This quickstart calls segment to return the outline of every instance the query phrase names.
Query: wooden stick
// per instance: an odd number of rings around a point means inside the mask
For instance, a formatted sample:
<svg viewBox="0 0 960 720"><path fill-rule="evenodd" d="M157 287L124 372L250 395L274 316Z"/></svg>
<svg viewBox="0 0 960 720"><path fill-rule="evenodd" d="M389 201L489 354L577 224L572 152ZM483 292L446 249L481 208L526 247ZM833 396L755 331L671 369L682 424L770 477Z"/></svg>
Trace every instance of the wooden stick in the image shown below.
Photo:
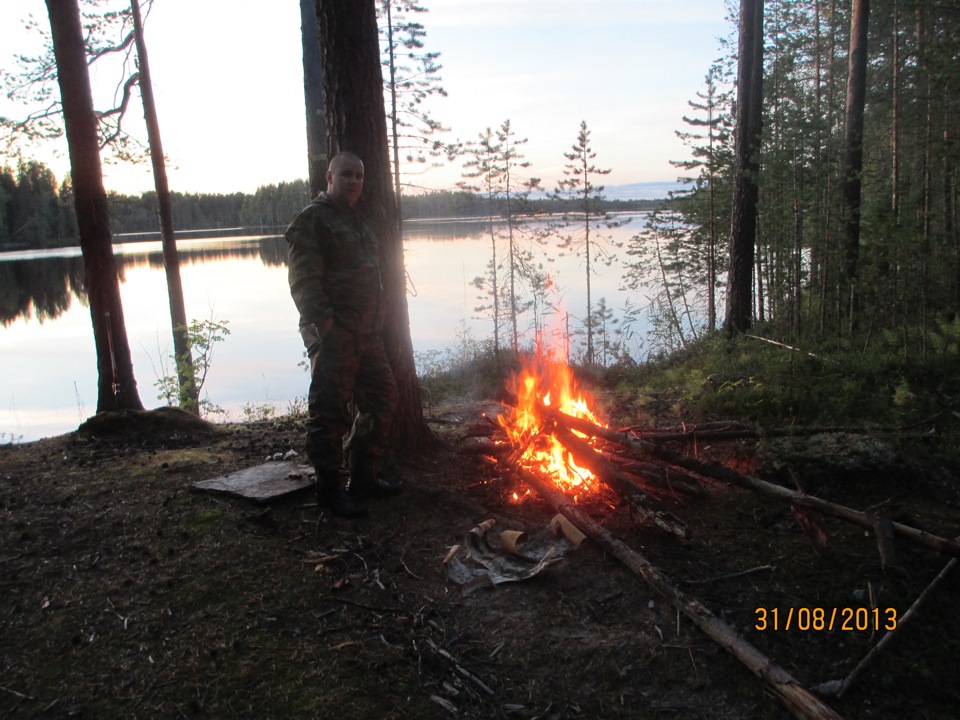
<svg viewBox="0 0 960 720"><path fill-rule="evenodd" d="M645 452L669 463L708 477L753 490L761 494L782 500L854 523L873 530L873 523L868 513L859 511L749 476L737 472L719 463L690 457L659 446L595 424L587 420L555 412L557 422L580 432ZM895 534L907 540L953 557L960 557L960 543L894 521L891 526Z"/></svg>
<svg viewBox="0 0 960 720"><path fill-rule="evenodd" d="M739 660L758 677L767 683L795 717L810 720L840 720L841 716L802 686L785 670L774 663L707 608L672 585L666 576L643 556L618 539L610 535L608 531L583 512L567 497L534 474L518 466L514 471L549 504L554 512L561 513L584 533L602 545L604 549L638 575L688 617L710 637Z"/></svg>
<svg viewBox="0 0 960 720"><path fill-rule="evenodd" d="M844 680L826 682L813 689L823 697L842 697L875 657L891 642L899 630L916 615L919 607L937 586L958 563L958 558L952 558L917 598L910 607L900 618L895 629L887 632L853 669Z"/></svg>

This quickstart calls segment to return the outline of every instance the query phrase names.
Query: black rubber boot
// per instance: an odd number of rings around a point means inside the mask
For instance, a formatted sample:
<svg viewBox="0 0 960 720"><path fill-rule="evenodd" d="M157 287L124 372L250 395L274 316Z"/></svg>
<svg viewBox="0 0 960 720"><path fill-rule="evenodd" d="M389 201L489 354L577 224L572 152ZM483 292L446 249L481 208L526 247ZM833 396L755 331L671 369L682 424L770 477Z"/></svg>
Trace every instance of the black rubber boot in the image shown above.
<svg viewBox="0 0 960 720"><path fill-rule="evenodd" d="M317 474L317 501L319 506L330 509L333 514L340 517L349 518L365 517L368 513L367 507L360 499L349 494L343 489L338 472L326 472Z"/></svg>
<svg viewBox="0 0 960 720"><path fill-rule="evenodd" d="M376 470L376 461L364 455L360 448L351 448L348 455L349 474L348 493L351 497L361 501L370 498L384 497L399 494L404 488L405 482L400 478L386 478L378 477Z"/></svg>

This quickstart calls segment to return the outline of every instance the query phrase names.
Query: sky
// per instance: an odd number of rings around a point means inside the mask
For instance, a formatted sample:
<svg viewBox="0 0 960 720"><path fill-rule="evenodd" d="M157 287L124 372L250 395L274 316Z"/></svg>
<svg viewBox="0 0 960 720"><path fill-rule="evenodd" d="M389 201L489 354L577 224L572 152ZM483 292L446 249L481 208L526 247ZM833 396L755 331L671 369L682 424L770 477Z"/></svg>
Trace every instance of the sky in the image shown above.
<svg viewBox="0 0 960 720"><path fill-rule="evenodd" d="M669 163L689 156L676 134L712 62L720 56L720 39L732 33L722 0L423 0L430 12L420 17L427 30L425 50L440 52L442 85L449 95L430 104L433 115L451 130L446 140L474 140L487 127L496 128L509 118L517 139L528 139L521 150L532 165L527 172L554 187L583 119L588 124L598 167L612 170L604 180L607 187L636 183L671 183L679 173ZM258 0L155 0L145 31L164 149L170 160L170 188L182 192L253 192L258 186L306 177L306 149L299 8L296 1ZM44 0L0 1L0 70L10 71L15 52L30 52L34 44L20 21L29 15L48 28ZM104 170L107 189L132 194L153 188L148 166L107 165ZM24 155L45 161L61 179L68 169L65 140L53 148L23 148ZM463 177L460 163L416 177L415 182L431 189L451 188ZM116 81L94 75L95 101L104 108L111 102ZM0 97L0 116L21 117L26 109ZM142 123L138 106L130 116Z"/></svg>

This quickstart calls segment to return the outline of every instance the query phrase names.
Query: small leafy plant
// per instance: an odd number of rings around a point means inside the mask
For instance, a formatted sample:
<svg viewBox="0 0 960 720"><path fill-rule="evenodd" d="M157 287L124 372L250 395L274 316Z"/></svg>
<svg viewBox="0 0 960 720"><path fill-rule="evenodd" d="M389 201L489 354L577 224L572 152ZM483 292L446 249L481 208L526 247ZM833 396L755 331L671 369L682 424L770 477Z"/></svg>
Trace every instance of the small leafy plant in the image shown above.
<svg viewBox="0 0 960 720"><path fill-rule="evenodd" d="M212 315L208 320L192 320L187 330L188 344L192 358L192 374L182 372L186 367L187 357L169 356L174 361L176 372L169 372L165 361L161 365L161 373L154 384L158 391L157 399L165 401L169 406L179 406L185 410L205 416L224 413L223 409L213 403L207 398L199 398L200 391L204 385L211 366L216 344L224 341L230 333L228 320L217 321ZM184 392L177 378L182 375L192 376L196 387L196 393ZM182 400L183 397L198 397L196 408L193 400Z"/></svg>

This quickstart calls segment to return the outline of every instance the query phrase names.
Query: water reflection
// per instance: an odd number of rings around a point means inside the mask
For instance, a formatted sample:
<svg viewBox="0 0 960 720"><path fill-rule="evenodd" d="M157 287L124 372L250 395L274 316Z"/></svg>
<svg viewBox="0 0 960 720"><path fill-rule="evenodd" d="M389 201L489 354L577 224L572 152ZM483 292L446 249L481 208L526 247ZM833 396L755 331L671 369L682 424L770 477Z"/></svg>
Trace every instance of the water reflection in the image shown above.
<svg viewBox="0 0 960 720"><path fill-rule="evenodd" d="M80 248L0 254L0 391L0 443L15 439L29 440L70 431L95 410L96 362ZM290 299L286 275L287 245L282 236L265 236L177 241L188 318L229 320L231 335L218 349L204 394L235 418L242 417L244 405L266 403L283 412L288 403L305 395L307 378L298 364L303 355L295 306ZM407 222L404 241L409 287L410 327L415 353L441 352L466 335L478 340L492 336L490 314L477 308L487 302L472 281L488 267L490 225L483 219ZM114 246L124 313L140 397L148 407L158 405L154 385L170 355L171 333L162 250L158 240ZM552 282L549 306L540 313L553 313L553 320L576 327L585 305L582 261L570 256L549 263ZM625 301L638 302L619 290L620 268L601 269L593 281L593 302L605 297L610 308L620 309ZM637 231L620 229L622 241Z"/></svg>
<svg viewBox="0 0 960 720"><path fill-rule="evenodd" d="M53 251L32 251L0 253L0 322L6 327L19 318L43 321L56 318L69 309L74 297L86 306L87 294L82 259L77 248L66 248ZM239 239L235 237L212 239L178 241L178 250L181 266L235 259L258 259L266 267L286 266L287 260L287 243L281 234ZM412 221L406 226L405 241L446 242L480 237L488 231L488 223L481 219L453 219L446 220ZM121 283L125 282L128 269L145 267L161 270L164 266L162 247L158 240L118 244L114 246L118 276Z"/></svg>
<svg viewBox="0 0 960 720"><path fill-rule="evenodd" d="M424 241L435 242L452 241L465 238L474 239L486 235L489 231L490 221L484 218L453 218L449 219L414 220L407 221L404 226L404 241Z"/></svg>
<svg viewBox="0 0 960 720"><path fill-rule="evenodd" d="M86 298L83 260L79 257L57 257L33 260L0 261L0 321L5 327L18 318L34 317L41 322L58 317L70 307L74 296Z"/></svg>

